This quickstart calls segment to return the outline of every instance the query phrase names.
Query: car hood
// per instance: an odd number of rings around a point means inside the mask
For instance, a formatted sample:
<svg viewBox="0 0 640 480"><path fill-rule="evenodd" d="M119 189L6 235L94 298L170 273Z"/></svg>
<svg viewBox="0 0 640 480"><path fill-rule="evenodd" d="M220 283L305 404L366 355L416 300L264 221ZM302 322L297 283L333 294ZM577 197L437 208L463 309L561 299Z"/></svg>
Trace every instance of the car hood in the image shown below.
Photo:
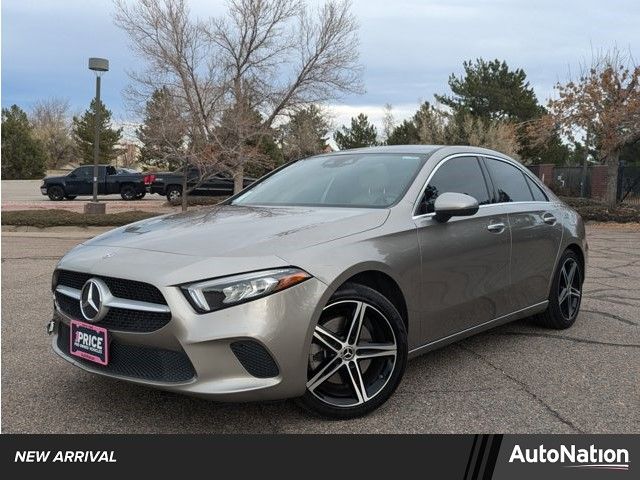
<svg viewBox="0 0 640 480"><path fill-rule="evenodd" d="M59 175L57 176L47 176L42 179L43 182L54 180L59 180L64 179L68 176L64 175Z"/></svg>
<svg viewBox="0 0 640 480"><path fill-rule="evenodd" d="M313 207L255 207L220 205L190 212L157 217L139 222L107 232L85 243L87 245L128 248L202 257L278 255L341 238L375 228L383 224L388 216L390 210L380 209Z"/></svg>

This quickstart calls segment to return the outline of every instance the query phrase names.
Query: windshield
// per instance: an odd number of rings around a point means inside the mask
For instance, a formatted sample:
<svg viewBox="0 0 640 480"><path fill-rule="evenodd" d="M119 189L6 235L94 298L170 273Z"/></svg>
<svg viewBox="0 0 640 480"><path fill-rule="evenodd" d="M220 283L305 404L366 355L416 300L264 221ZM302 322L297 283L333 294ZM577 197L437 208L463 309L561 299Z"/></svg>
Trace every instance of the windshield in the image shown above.
<svg viewBox="0 0 640 480"><path fill-rule="evenodd" d="M404 194L426 159L424 155L382 154L370 153L368 154L345 154L314 157L298 161L279 171L243 193L232 202L233 205L287 205L384 208L394 204Z"/></svg>

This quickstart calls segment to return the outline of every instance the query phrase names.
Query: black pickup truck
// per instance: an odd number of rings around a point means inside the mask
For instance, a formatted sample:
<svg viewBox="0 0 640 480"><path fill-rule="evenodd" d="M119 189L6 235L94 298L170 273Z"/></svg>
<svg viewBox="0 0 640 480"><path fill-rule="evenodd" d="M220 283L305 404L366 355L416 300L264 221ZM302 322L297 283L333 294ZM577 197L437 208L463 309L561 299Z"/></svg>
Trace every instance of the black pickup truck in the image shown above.
<svg viewBox="0 0 640 480"><path fill-rule="evenodd" d="M94 166L80 166L65 176L45 177L40 188L42 194L47 196L54 201L59 201L65 199L72 200L79 196L92 195ZM120 194L124 200L135 200L143 198L146 192L143 174L119 169L109 165L99 165L98 170L98 195Z"/></svg>
<svg viewBox="0 0 640 480"><path fill-rule="evenodd" d="M232 195L234 188L234 181L230 174L220 173L214 174L202 181L200 180L203 176L199 169L194 166L188 169L187 184L190 189L189 195L204 195L217 196ZM182 196L182 191L183 175L181 170L176 172L162 172L144 176L147 184L149 193L153 193L166 196L169 201L173 203L178 202ZM244 178L243 183L243 188L249 185L256 180L252 178Z"/></svg>

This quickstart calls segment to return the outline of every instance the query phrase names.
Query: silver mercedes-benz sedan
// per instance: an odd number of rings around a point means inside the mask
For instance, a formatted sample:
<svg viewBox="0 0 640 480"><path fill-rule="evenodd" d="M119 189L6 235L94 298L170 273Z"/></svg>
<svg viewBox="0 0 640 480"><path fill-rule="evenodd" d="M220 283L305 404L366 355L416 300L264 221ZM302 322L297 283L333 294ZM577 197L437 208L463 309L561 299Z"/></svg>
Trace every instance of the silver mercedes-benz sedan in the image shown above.
<svg viewBox="0 0 640 480"><path fill-rule="evenodd" d="M562 202L521 164L495 151L465 146L392 146L342 151L299 160L280 168L220 205L186 213L162 216L118 228L79 245L62 258L53 275L55 314L49 325L55 351L65 359L90 372L154 387L221 400L245 401L297 397L305 408L323 416L346 418L366 414L388 400L400 382L408 359L465 337L520 318L534 316L543 328L570 328L579 312L587 251L584 227L580 216Z"/></svg>

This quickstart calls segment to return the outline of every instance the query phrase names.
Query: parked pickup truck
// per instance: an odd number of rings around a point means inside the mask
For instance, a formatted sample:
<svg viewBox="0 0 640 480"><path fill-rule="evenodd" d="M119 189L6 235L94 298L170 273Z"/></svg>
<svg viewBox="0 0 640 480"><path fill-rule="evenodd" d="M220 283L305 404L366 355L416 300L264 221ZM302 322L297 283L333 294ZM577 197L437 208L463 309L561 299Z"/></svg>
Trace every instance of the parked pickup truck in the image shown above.
<svg viewBox="0 0 640 480"><path fill-rule="evenodd" d="M47 196L54 201L59 201L65 199L72 200L79 196L92 195L94 166L80 166L65 176L45 177L40 188L42 194ZM108 165L99 165L98 170L98 195L120 194L123 200L135 200L143 198L146 192L143 175L137 172L128 171Z"/></svg>
<svg viewBox="0 0 640 480"><path fill-rule="evenodd" d="M198 185L199 181L202 177L200 170L195 167L188 169L187 185L191 189L189 195L200 195L221 196L233 194L234 186L234 180L229 174L221 173L213 175ZM182 196L182 191L183 175L181 171L175 172L163 172L145 175L145 181L149 192L165 196L172 203L178 202ZM256 180L252 178L244 178L243 187L246 187Z"/></svg>

